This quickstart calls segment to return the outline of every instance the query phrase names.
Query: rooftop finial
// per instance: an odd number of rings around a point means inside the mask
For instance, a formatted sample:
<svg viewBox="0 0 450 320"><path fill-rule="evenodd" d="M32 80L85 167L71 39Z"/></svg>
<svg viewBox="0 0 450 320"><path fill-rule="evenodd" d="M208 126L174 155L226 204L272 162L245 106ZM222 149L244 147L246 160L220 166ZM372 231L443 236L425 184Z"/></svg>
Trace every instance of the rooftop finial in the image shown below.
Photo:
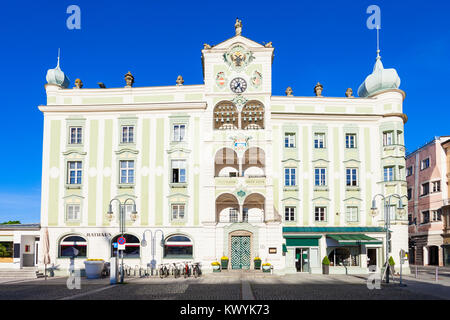
<svg viewBox="0 0 450 320"><path fill-rule="evenodd" d="M381 29L380 25L378 25L376 26L377 34L377 59L381 59L380 52L381 52L380 47L380 29Z"/></svg>
<svg viewBox="0 0 450 320"><path fill-rule="evenodd" d="M57 64L56 68L60 69L60 48L58 48L58 53Z"/></svg>

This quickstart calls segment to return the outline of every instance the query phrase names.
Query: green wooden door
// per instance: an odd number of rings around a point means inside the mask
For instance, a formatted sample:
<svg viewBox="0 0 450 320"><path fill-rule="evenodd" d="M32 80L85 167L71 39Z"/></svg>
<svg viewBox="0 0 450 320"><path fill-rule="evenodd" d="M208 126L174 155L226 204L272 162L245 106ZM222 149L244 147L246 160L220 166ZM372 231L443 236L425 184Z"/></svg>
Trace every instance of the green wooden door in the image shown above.
<svg viewBox="0 0 450 320"><path fill-rule="evenodd" d="M250 236L233 236L231 239L231 246L232 244L231 253L231 261L232 269L250 269L250 258L251 254L250 249Z"/></svg>

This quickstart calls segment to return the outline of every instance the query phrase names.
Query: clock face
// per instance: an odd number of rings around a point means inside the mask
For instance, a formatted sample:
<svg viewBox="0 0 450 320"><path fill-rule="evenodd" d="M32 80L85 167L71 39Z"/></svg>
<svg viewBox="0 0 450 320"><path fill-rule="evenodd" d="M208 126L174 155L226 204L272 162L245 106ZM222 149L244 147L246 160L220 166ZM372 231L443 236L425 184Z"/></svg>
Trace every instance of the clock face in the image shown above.
<svg viewBox="0 0 450 320"><path fill-rule="evenodd" d="M241 78L236 78L231 81L230 86L231 90L235 93L243 93L247 88L247 84L245 80Z"/></svg>

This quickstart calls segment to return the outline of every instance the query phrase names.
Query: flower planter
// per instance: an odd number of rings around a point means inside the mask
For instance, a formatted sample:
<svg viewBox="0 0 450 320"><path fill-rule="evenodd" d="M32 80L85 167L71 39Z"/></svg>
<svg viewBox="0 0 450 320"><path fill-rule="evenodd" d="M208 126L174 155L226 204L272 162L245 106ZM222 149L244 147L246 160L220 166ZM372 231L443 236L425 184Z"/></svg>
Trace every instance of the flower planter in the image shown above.
<svg viewBox="0 0 450 320"><path fill-rule="evenodd" d="M271 271L271 266L262 266L262 271L265 273L270 273Z"/></svg>
<svg viewBox="0 0 450 320"><path fill-rule="evenodd" d="M261 268L261 260L254 260L254 266L255 270L260 270Z"/></svg>
<svg viewBox="0 0 450 320"><path fill-rule="evenodd" d="M329 273L329 267L331 266L327 265L324 265L323 263L322 268L323 274L328 275Z"/></svg>
<svg viewBox="0 0 450 320"><path fill-rule="evenodd" d="M85 270L87 279L97 279L101 277L102 272L104 265L104 261L100 260L95 261L91 261L87 260L88 261L84 261L85 266Z"/></svg>
<svg viewBox="0 0 450 320"><path fill-rule="evenodd" d="M222 259L221 262L221 266L222 270L226 269L224 270L228 269L228 266L229 260Z"/></svg>
<svg viewBox="0 0 450 320"><path fill-rule="evenodd" d="M220 266L218 265L214 265L212 266L213 272L221 272Z"/></svg>

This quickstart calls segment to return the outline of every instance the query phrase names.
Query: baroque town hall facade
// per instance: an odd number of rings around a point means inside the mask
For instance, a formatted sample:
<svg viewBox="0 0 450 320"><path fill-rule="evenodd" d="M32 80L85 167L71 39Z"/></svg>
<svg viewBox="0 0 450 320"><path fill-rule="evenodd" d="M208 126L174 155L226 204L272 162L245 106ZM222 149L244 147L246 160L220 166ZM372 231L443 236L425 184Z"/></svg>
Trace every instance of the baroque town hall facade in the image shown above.
<svg viewBox="0 0 450 320"><path fill-rule="evenodd" d="M373 73L362 83L356 99L349 88L345 97L323 97L321 83L316 85L314 97L295 97L290 87L284 96L271 96L274 49L271 43L261 45L241 35L242 23L237 19L235 36L215 46L205 44L202 53L204 85L184 85L181 75L174 86L135 87L132 73L125 74L126 87L86 89L78 78L73 89L59 66L47 72L47 104L39 107L44 115L44 128L41 226L49 232L51 262L65 270L74 247L78 250L77 266L83 268L83 261L88 258L108 260L117 253L115 246L119 232L119 209L123 208L125 215L125 264L146 266L153 258L156 263L187 260L200 261L206 271L211 269L211 262L227 256L233 269L252 268L256 257L273 266L275 272L305 272L320 273L322 259L327 255L331 262L330 272L366 273L370 264L380 269L385 261L385 237L383 209L376 215L371 212L373 195L406 194L404 131L405 116L401 108L406 94L399 89L400 80L395 69L384 69L379 55ZM393 199L391 209L391 256L398 262L399 250L408 248L408 217L395 209L399 200ZM156 252L140 244L147 229L156 235ZM384 208L378 197L378 208Z"/></svg>

